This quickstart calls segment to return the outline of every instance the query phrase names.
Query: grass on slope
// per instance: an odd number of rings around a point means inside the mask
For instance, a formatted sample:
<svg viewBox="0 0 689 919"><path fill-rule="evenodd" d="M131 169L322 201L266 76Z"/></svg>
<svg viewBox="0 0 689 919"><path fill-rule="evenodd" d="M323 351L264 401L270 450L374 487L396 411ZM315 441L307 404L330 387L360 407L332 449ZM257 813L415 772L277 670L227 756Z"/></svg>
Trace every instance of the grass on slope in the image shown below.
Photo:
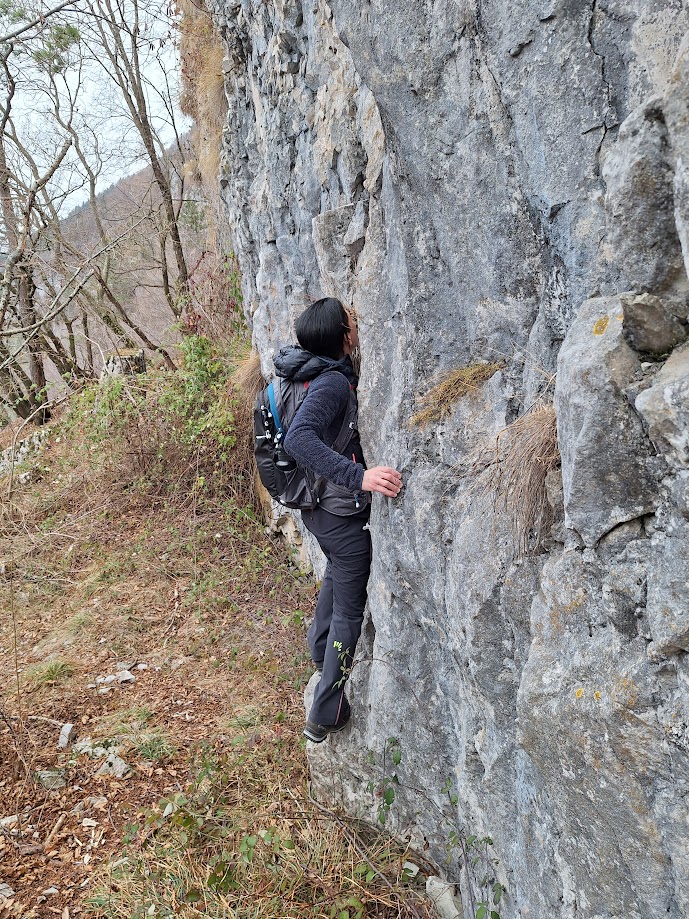
<svg viewBox="0 0 689 919"><path fill-rule="evenodd" d="M310 673L302 622L313 606L316 586L292 564L284 546L267 536L254 504L250 451L242 434L247 412L208 342L190 340L184 366L178 375L153 373L86 391L56 424L25 485L1 483L0 536L0 761L0 880L15 893L0 909L14 917L135 917L171 915L275 919L427 916L427 906L402 870L407 854L392 840L323 810L309 800L305 757L300 736L303 719L302 691ZM67 722L75 724L77 747L57 749L60 727ZM124 777L100 772L116 756L131 769ZM112 679L126 668L135 680Z"/></svg>

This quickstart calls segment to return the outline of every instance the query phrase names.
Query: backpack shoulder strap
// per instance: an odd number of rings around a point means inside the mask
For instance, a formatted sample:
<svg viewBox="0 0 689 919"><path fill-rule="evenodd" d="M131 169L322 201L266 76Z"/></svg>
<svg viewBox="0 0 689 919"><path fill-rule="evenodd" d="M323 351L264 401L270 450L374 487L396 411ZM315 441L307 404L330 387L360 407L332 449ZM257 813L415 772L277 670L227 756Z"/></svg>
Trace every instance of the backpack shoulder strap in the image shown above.
<svg viewBox="0 0 689 919"><path fill-rule="evenodd" d="M267 393L270 409L275 425L277 432L282 433L283 429L281 420L282 412L278 411L275 382L274 380L267 386ZM278 384L278 397L280 388ZM280 401L282 403L281 398Z"/></svg>
<svg viewBox="0 0 689 919"><path fill-rule="evenodd" d="M285 435L305 398L308 392L309 382L299 383L281 378L276 378L269 388L269 398L271 398L271 409L278 431ZM356 427L357 405L356 394L346 375L338 371L334 370L329 372L338 373L346 380L349 387L349 399L342 425L332 447L335 452L342 453L351 439Z"/></svg>
<svg viewBox="0 0 689 919"><path fill-rule="evenodd" d="M349 387L349 398L342 425L340 430L333 444L332 449L336 452L342 454L352 437L356 428L357 412L357 402L355 390L345 375L341 374L347 380Z"/></svg>
<svg viewBox="0 0 689 919"><path fill-rule="evenodd" d="M279 419L279 429L285 436L308 391L309 382L297 382L283 378L275 378L272 385L275 403L274 408L271 402L271 409L276 419L276 427Z"/></svg>

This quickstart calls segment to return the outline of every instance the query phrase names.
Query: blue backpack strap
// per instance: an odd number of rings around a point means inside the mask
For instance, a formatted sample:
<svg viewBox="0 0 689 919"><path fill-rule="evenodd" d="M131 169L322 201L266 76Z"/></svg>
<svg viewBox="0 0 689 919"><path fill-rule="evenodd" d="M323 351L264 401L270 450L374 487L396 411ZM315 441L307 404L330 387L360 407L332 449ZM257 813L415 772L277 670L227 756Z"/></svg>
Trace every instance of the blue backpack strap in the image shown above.
<svg viewBox="0 0 689 919"><path fill-rule="evenodd" d="M278 412L275 399L274 386L272 381L267 388L267 392L271 411L277 432L281 434L283 433L282 423Z"/></svg>

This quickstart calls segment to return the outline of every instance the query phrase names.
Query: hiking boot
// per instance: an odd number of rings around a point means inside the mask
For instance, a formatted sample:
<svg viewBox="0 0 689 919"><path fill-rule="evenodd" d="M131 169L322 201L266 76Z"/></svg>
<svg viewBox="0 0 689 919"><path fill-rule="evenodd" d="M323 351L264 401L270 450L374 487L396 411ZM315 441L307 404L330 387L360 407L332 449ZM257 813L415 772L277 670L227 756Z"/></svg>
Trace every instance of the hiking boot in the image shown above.
<svg viewBox="0 0 689 919"><path fill-rule="evenodd" d="M315 662L317 661L312 661L313 666L317 672L322 673L323 669L323 661Z"/></svg>
<svg viewBox="0 0 689 919"><path fill-rule="evenodd" d="M348 709L341 714L337 722L333 725L319 725L309 719L307 719L303 734L307 739L314 743L320 743L324 741L328 735L342 731L349 722L351 715L351 710Z"/></svg>

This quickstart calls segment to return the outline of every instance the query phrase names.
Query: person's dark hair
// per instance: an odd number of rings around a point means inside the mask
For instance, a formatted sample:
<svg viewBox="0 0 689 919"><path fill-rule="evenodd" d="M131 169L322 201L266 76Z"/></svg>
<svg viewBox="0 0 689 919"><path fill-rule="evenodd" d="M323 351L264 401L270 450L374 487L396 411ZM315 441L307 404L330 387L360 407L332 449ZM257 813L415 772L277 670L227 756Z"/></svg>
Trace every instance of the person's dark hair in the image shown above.
<svg viewBox="0 0 689 919"><path fill-rule="evenodd" d="M302 348L314 354L331 358L336 360L342 357L343 351L344 337L349 328L349 321L348 316L341 302L334 298L323 298L310 305L298 318L295 325L297 339Z"/></svg>

